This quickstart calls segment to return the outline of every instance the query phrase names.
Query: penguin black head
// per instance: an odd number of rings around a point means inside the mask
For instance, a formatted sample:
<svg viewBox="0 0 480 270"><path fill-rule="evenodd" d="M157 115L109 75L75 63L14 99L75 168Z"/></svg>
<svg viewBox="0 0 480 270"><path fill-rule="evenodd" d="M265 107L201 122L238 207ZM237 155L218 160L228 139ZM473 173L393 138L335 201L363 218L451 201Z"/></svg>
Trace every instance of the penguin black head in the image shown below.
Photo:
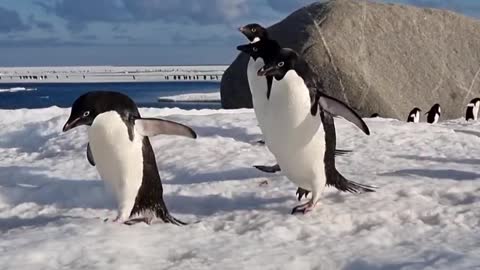
<svg viewBox="0 0 480 270"><path fill-rule="evenodd" d="M271 59L265 60L265 66L258 71L258 76L274 76L277 80L281 80L285 75L288 71L294 69L299 57L297 53L291 49L285 48L281 48Z"/></svg>
<svg viewBox="0 0 480 270"><path fill-rule="evenodd" d="M256 23L252 23L241 27L239 29L240 32L244 34L251 43L253 43L257 42L261 40L268 39L268 33L266 29L260 25Z"/></svg>
<svg viewBox="0 0 480 270"><path fill-rule="evenodd" d="M69 130L82 125L86 125L91 126L97 115L109 111L116 111L123 117L127 119L132 116L139 116L138 109L135 103L127 96L119 92L97 91L93 91L82 95L75 100L72 106L70 116L63 128L63 133Z"/></svg>
<svg viewBox="0 0 480 270"><path fill-rule="evenodd" d="M421 112L421 109L417 107L416 107L412 109L411 113L414 113Z"/></svg>
<svg viewBox="0 0 480 270"><path fill-rule="evenodd" d="M480 101L480 98L475 98L471 100L469 104L473 104L475 106L479 105Z"/></svg>
<svg viewBox="0 0 480 270"><path fill-rule="evenodd" d="M237 46L237 50L241 51L247 54L256 60L256 59L260 57L264 59L270 59L274 56L275 56L277 51L280 50L280 47L276 41L268 39L264 40L261 40L258 42L242 45Z"/></svg>
<svg viewBox="0 0 480 270"><path fill-rule="evenodd" d="M426 113L424 114L435 113L441 114L441 111L440 104L436 103L437 104L434 104L430 110Z"/></svg>

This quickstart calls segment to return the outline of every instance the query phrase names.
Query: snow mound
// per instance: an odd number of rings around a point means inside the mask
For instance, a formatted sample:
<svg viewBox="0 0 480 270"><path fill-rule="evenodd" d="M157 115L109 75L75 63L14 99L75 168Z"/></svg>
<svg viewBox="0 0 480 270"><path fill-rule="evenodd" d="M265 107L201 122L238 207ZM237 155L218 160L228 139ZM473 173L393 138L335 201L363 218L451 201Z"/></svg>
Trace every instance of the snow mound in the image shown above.
<svg viewBox="0 0 480 270"><path fill-rule="evenodd" d="M37 90L37 88L33 88L19 87L12 87L10 88L0 88L0 93L5 92L16 92L29 91L33 91Z"/></svg>
<svg viewBox="0 0 480 270"><path fill-rule="evenodd" d="M62 134L61 130L70 110L53 107L46 109L0 111L0 269L121 269L134 267L140 269L446 269L476 269L480 263L480 174L478 170L480 162L480 124L476 122L450 121L435 125L406 123L387 119L366 119L372 132L372 136L364 136L359 130L342 120L336 120L338 133L338 148L354 150L350 154L337 158L338 169L350 180L380 187L377 192L365 194L346 194L327 187L315 212L302 216L293 216L288 213L298 203L295 199L295 186L280 174L271 175L262 173L251 167L256 164L273 164L274 160L265 147L255 143L261 136L252 110L219 110L141 109L143 117L162 117L192 126L200 137L196 140L170 136L156 136L152 141L164 186L166 202L172 214L179 219L196 223L182 227L157 222L150 226L139 224L131 227L102 221L116 216L112 197L106 193L94 167L89 166L85 155L87 139L85 126ZM268 185L260 185L265 180L269 181Z"/></svg>
<svg viewBox="0 0 480 270"><path fill-rule="evenodd" d="M195 93L183 94L171 96L163 96L158 98L158 101L163 102L219 102L221 101L220 92L213 92L211 93Z"/></svg>

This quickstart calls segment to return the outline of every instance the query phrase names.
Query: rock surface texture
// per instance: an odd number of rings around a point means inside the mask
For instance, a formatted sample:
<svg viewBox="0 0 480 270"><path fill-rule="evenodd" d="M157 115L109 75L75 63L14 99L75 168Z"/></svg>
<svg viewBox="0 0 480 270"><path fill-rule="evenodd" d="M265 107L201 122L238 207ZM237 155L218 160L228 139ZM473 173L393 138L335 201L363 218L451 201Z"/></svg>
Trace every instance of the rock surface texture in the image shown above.
<svg viewBox="0 0 480 270"><path fill-rule="evenodd" d="M425 112L435 103L440 103L442 107L442 119L457 118L463 116L466 104L474 97L480 96L480 21L448 11L356 0L334 0L326 3L315 3L296 11L282 21L269 28L270 36L279 41L282 46L292 48L304 56L323 83L326 92L344 101L354 108L364 117L378 112L382 117L389 117L405 120L410 110L415 107L419 107ZM247 56L241 53L223 75L221 87L222 104L224 108L252 107L246 74Z"/></svg>

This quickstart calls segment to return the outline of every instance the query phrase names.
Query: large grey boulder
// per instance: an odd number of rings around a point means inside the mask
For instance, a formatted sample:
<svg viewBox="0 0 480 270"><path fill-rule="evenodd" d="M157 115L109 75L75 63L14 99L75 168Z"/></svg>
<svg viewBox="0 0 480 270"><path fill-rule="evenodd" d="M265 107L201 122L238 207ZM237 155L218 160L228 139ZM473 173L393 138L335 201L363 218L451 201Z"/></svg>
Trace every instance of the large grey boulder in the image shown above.
<svg viewBox="0 0 480 270"><path fill-rule="evenodd" d="M336 0L325 3L314 3L295 12L280 22L269 28L272 37L280 42L282 46L292 48L304 56L318 75L325 83L326 92L346 102L364 116L378 113L382 116L405 120L412 107L420 107L425 112L435 103L440 103L442 107L442 119L456 118L463 115L467 103L473 98L480 95L480 21L448 11L432 9L425 9L395 4L386 4L357 0ZM222 106L226 108L252 107L246 75L247 56L241 53L224 74L221 86Z"/></svg>

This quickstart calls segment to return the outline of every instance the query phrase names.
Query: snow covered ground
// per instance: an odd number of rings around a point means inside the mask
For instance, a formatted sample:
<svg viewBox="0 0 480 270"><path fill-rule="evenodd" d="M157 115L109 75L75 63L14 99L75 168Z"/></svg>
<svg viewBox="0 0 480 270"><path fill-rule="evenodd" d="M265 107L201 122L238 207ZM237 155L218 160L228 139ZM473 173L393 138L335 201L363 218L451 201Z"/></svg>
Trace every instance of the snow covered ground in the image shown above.
<svg viewBox="0 0 480 270"><path fill-rule="evenodd" d="M162 96L158 98L159 101L176 102L219 102L221 101L220 92L218 91L219 92L203 93L195 93L183 94L171 96Z"/></svg>
<svg viewBox="0 0 480 270"><path fill-rule="evenodd" d="M173 215L185 221L201 221L188 226L179 227L158 222L150 226L139 224L131 227L102 221L115 216L115 208L110 196L106 196L95 169L88 164L85 156L86 128L79 128L65 134L60 132L70 110L53 107L47 109L0 111L0 269L309 269L480 269L480 136L480 124L451 121L432 126L427 124L409 124L389 119L367 119L373 135L367 137L343 120L337 120L338 148L355 150L351 154L337 158L339 170L351 180L378 186L378 192L358 195L340 193L330 188L324 193L317 210L304 216L291 216L290 209L297 204L294 194L297 188L281 175L264 174L252 168L253 164L273 164L274 160L264 147L255 143L261 137L252 110L218 111L209 110L185 111L177 109L142 109L142 115L151 117L160 116L191 125L199 134L198 140L176 137L155 137L153 143L164 184L166 201ZM267 178L270 184L260 185Z"/></svg>

